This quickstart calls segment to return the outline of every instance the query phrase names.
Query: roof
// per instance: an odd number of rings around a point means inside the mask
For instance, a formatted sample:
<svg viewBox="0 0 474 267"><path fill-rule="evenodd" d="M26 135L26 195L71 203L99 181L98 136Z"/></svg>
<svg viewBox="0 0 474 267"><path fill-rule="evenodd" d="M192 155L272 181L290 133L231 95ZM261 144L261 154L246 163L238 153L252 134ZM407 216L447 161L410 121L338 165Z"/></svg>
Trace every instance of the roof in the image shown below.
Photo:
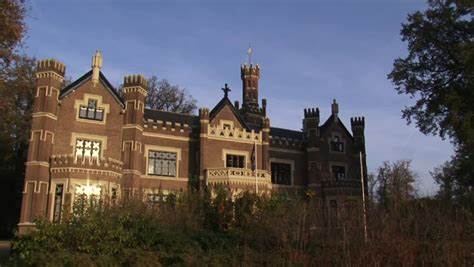
<svg viewBox="0 0 474 267"><path fill-rule="evenodd" d="M243 127L247 130L251 130L240 114L235 107L231 102L227 96L224 96L221 100L210 112L210 118L212 121L212 118L218 114L226 105L230 106L230 108L234 115Z"/></svg>
<svg viewBox="0 0 474 267"><path fill-rule="evenodd" d="M194 115L185 114L181 113L165 111L153 109L145 109L144 112L144 119L160 120L163 121L175 123L187 124L191 126L198 126L199 124L199 117Z"/></svg>
<svg viewBox="0 0 474 267"><path fill-rule="evenodd" d="M300 140L303 140L303 132L299 131L292 130L280 128L272 127L270 129L270 135L273 136L283 137L288 138Z"/></svg>
<svg viewBox="0 0 474 267"><path fill-rule="evenodd" d="M61 92L59 96L59 99L61 99L73 92L75 88L76 88L80 85L88 80L92 75L92 70L89 71L76 80L61 90ZM110 83L102 72L101 71L98 79L104 83L105 87L114 97L121 105L123 107L124 107L124 103L122 98L112 84Z"/></svg>
<svg viewBox="0 0 474 267"><path fill-rule="evenodd" d="M320 126L320 131L321 133L325 132L334 121L334 115L331 115L326 121L325 123ZM354 140L353 136L348 130L339 118L338 119L337 121L339 125L352 140Z"/></svg>

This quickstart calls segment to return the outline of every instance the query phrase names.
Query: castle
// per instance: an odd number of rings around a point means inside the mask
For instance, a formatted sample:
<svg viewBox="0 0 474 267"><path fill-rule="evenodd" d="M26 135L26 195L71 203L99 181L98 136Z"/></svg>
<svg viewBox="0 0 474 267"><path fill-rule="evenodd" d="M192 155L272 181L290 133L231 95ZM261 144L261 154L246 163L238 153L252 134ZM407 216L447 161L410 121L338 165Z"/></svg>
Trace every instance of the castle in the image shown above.
<svg viewBox="0 0 474 267"><path fill-rule="evenodd" d="M170 193L175 193L192 188L199 190L221 186L235 194L248 190L264 193L276 191L301 192L307 190L315 193L325 207L337 207L339 196L362 196L361 175L366 173L364 117L351 118L351 134L338 117L339 107L335 100L332 104L330 117L321 125L319 108L305 109L301 131L271 127L266 111L267 103L264 98L259 104L259 88L260 66L247 63L240 67L242 83L242 105L237 101L232 103L228 97L228 85L223 88L224 96L212 110L201 108L197 116L150 109L146 109L147 79L140 75L125 76L120 96L101 71L102 57L98 51L93 57L91 70L64 88L65 64L53 59L39 61L37 65L36 82L37 89L34 104L19 229L24 232L33 227L35 218L44 217L57 222L62 219L64 207L71 208L75 198L80 195L108 197L113 201L125 194L134 194L139 190L145 201L152 203L163 199Z"/></svg>

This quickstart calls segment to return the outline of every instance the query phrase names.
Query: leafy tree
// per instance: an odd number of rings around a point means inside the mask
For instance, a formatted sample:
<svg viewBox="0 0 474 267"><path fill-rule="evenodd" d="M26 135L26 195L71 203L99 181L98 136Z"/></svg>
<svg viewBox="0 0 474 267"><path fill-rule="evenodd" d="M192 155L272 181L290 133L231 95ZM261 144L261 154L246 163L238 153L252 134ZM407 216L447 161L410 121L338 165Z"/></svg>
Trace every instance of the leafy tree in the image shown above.
<svg viewBox="0 0 474 267"><path fill-rule="evenodd" d="M416 196L416 192L414 184L416 180L416 175L411 168L411 160L399 160L392 163L385 161L382 166L378 168L378 172L376 180L378 186L376 190L376 196L378 201L382 206L387 207L397 205L402 201L411 199Z"/></svg>
<svg viewBox="0 0 474 267"><path fill-rule="evenodd" d="M463 187L468 188L474 186L474 57L474 2L465 0L428 0L428 8L424 11L419 11L409 14L407 23L402 24L401 32L402 40L408 42L408 55L404 58L396 58L392 72L388 76L395 86L395 90L400 94L408 94L412 98L416 99L415 104L404 108L402 112L408 123L414 122L423 134L436 134L443 138L450 137L456 146L456 156L459 161L456 167L456 178Z"/></svg>
<svg viewBox="0 0 474 267"><path fill-rule="evenodd" d="M20 43L26 32L26 26L24 22L24 19L26 11L23 1L15 0L0 0L0 71L0 75L4 76L4 69L15 59L15 49Z"/></svg>
<svg viewBox="0 0 474 267"><path fill-rule="evenodd" d="M148 81L148 94L146 99L146 103L149 108L167 111L183 113L190 114L194 112L197 108L196 104L196 100L189 94L185 88L181 88L177 85L171 85L168 80L164 79L160 80L155 76L152 76Z"/></svg>
<svg viewBox="0 0 474 267"><path fill-rule="evenodd" d="M1 228L0 235L6 235L17 222L20 208L21 196L25 167L31 123L31 116L35 92L35 59L24 56L20 56L7 67L5 78L0 85L0 173L2 173L2 177L0 189L0 204L6 206L1 209L5 212L0 221Z"/></svg>

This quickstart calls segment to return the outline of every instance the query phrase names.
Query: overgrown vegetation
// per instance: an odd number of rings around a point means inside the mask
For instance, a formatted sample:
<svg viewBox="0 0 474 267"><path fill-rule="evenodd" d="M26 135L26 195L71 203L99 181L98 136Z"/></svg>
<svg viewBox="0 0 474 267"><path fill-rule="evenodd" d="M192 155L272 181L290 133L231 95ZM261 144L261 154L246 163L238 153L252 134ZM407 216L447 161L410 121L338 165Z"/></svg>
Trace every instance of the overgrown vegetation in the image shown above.
<svg viewBox="0 0 474 267"><path fill-rule="evenodd" d="M360 200L347 198L336 214L321 208L317 199L310 197L302 198L281 194L270 197L244 193L233 200L222 190L212 200L208 194L184 193L152 205L144 203L141 198L124 200L120 204L97 203L85 209L76 203L74 211L60 223L41 221L37 223L38 230L23 236L16 236L13 242L13 253L8 264L13 265L57 266L64 265L112 266L117 265L133 266L182 265L238 266L271 265L315 265L319 266L336 265L468 265L474 263L474 218L471 210L446 208L437 200L423 199L400 202L387 208L373 204L368 205L368 241L364 240Z"/></svg>

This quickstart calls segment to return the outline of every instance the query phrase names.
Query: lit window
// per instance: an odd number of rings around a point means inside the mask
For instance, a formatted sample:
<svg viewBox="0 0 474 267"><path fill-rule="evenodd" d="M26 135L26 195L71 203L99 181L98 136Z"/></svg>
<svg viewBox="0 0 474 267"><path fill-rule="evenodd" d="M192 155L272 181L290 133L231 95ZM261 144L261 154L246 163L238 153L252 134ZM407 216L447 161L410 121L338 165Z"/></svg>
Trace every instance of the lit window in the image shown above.
<svg viewBox="0 0 474 267"><path fill-rule="evenodd" d="M76 139L75 154L76 160L79 156L80 157L84 159L86 158L93 159L98 159L100 158L101 150L101 143L98 141L89 140L81 139Z"/></svg>
<svg viewBox="0 0 474 267"><path fill-rule="evenodd" d="M226 154L226 167L231 168L244 168L245 164L245 156L241 155Z"/></svg>
<svg viewBox="0 0 474 267"><path fill-rule="evenodd" d="M155 151L149 151L148 158L148 174L151 175L163 176L176 177L176 165L177 153L173 152Z"/></svg>
<svg viewBox="0 0 474 267"><path fill-rule="evenodd" d="M341 166L332 166L332 170L333 178L337 180L346 178L345 171L345 167Z"/></svg>
<svg viewBox="0 0 474 267"><path fill-rule="evenodd" d="M102 121L103 120L103 116L104 110L100 108L97 107L97 100L91 99L88 100L88 105L86 106L80 106L79 114L79 118L86 119Z"/></svg>
<svg viewBox="0 0 474 267"><path fill-rule="evenodd" d="M271 177L272 183L277 184L291 185L291 164L281 163L272 162L271 165Z"/></svg>
<svg viewBox="0 0 474 267"><path fill-rule="evenodd" d="M340 141L338 136L334 136L334 137L333 141L330 142L331 148L332 151L343 152L344 152L344 143Z"/></svg>
<svg viewBox="0 0 474 267"><path fill-rule="evenodd" d="M148 195L147 193L147 199L148 203L154 205L152 204L157 204L161 202L165 202L167 197L166 195L153 193L149 193Z"/></svg>

